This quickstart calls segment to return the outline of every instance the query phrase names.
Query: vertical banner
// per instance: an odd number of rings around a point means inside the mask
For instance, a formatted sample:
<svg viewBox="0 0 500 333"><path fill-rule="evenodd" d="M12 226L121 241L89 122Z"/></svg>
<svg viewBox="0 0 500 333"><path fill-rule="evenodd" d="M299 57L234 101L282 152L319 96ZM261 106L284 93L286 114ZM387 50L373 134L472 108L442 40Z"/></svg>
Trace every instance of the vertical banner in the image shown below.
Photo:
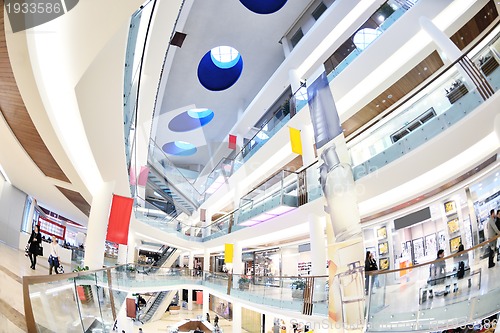
<svg viewBox="0 0 500 333"><path fill-rule="evenodd" d="M115 243L127 245L130 220L131 212L132 212L133 200L132 198L125 197L117 195L113 195L111 209L109 217L107 233L106 240Z"/></svg>
<svg viewBox="0 0 500 333"><path fill-rule="evenodd" d="M231 149L235 150L236 148L236 146L237 136L229 134L229 139L228 148Z"/></svg>
<svg viewBox="0 0 500 333"><path fill-rule="evenodd" d="M150 170L148 166L141 166L141 167L137 183L139 187L140 186L146 186L148 178L149 173L149 169Z"/></svg>
<svg viewBox="0 0 500 333"><path fill-rule="evenodd" d="M205 222L206 220L206 209L200 209L200 221Z"/></svg>
<svg viewBox="0 0 500 333"><path fill-rule="evenodd" d="M128 318L132 318L135 319L136 317L136 300L133 298L126 298L126 315Z"/></svg>
<svg viewBox="0 0 500 333"><path fill-rule="evenodd" d="M292 152L297 154L302 155L302 149L301 134L300 130L290 127L289 126L290 140Z"/></svg>
<svg viewBox="0 0 500 333"><path fill-rule="evenodd" d="M224 254L225 254L224 260L226 264L229 263L233 263L233 262L234 244L225 243L225 250Z"/></svg>
<svg viewBox="0 0 500 333"><path fill-rule="evenodd" d="M314 131L316 146L317 150L342 133L342 129L340 125L340 121L329 85L326 73L324 71L312 84L307 87L308 101L311 119Z"/></svg>

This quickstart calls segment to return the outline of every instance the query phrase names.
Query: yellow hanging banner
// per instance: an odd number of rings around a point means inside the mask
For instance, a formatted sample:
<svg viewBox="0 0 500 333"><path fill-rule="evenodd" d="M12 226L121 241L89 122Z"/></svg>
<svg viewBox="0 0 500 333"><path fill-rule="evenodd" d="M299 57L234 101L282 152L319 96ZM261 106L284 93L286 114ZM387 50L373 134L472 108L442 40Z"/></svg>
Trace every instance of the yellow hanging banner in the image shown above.
<svg viewBox="0 0 500 333"><path fill-rule="evenodd" d="M292 152L297 154L302 155L302 145L300 133L300 130L290 127L289 126L290 140Z"/></svg>
<svg viewBox="0 0 500 333"><path fill-rule="evenodd" d="M226 264L229 263L233 263L233 262L234 244L225 243L225 255L224 260Z"/></svg>

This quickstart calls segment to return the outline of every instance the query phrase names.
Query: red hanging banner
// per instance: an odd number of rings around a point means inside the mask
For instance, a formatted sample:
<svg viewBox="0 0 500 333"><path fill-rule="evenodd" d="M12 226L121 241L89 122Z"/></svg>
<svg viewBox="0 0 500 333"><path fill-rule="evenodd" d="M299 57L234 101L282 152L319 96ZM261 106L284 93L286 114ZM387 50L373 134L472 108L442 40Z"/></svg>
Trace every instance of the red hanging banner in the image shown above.
<svg viewBox="0 0 500 333"><path fill-rule="evenodd" d="M234 135L229 134L229 137L228 148L231 149L235 150L236 149L236 145L237 137Z"/></svg>
<svg viewBox="0 0 500 333"><path fill-rule="evenodd" d="M127 245L128 241L128 236L130 220L133 204L133 200L134 199L117 195L113 195L111 209L109 217L107 233L106 240L115 243Z"/></svg>

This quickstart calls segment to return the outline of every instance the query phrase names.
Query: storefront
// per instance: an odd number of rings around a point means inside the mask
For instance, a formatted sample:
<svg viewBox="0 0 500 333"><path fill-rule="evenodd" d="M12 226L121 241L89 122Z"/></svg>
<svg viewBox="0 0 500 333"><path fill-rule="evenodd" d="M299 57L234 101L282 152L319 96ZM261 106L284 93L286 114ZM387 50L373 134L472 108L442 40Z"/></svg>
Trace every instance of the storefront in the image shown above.
<svg viewBox="0 0 500 333"><path fill-rule="evenodd" d="M374 253L379 270L389 270L408 267L408 266L428 262L436 259L438 250L443 249L446 256L456 253L461 243L466 250L484 240L484 226L489 216L489 210L500 208L500 189L499 172L497 168L465 187L443 196L427 205L388 220L363 228L365 250ZM407 271L402 271L400 275L404 275Z"/></svg>

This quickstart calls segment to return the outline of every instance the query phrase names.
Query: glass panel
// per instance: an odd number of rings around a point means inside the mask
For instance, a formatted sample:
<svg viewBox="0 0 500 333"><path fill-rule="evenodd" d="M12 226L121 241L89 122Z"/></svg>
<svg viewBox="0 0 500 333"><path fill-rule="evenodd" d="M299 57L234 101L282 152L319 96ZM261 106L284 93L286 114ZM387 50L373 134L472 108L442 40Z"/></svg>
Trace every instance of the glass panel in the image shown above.
<svg viewBox="0 0 500 333"><path fill-rule="evenodd" d="M370 286L371 290L368 301L368 324L371 331L385 332L396 329L401 332L416 330L414 329L433 331L451 327L456 327L489 316L496 307L497 303L496 299L500 296L500 283L488 269L489 254L491 253L492 259L496 258L496 250L490 250L489 246L480 246L471 250L462 252L450 257L404 270L395 270L370 276ZM490 243L491 248L497 248L495 240Z"/></svg>
<svg viewBox="0 0 500 333"><path fill-rule="evenodd" d="M35 284L29 286L29 293L31 301L34 319L36 323L39 332L43 332L49 330L55 332L82 332L83 329L79 311L79 305L76 301L75 286L73 279L63 279L65 280Z"/></svg>
<svg viewBox="0 0 500 333"><path fill-rule="evenodd" d="M349 144L349 150L354 167L353 172L356 179L361 177L387 164L428 141L456 123L483 103L483 99L476 86L459 70L459 66L455 65L445 71L394 111L379 122L376 128L367 130ZM487 74L486 78L495 91L500 88L500 67L496 58L496 46L499 35L492 33L495 37L484 45L479 50L473 49L468 55L478 67L483 74Z"/></svg>
<svg viewBox="0 0 500 333"><path fill-rule="evenodd" d="M93 328L103 328L101 317L101 313L97 294L96 279L95 273L92 273L79 276L74 279L75 281L79 304L81 318L85 330Z"/></svg>

